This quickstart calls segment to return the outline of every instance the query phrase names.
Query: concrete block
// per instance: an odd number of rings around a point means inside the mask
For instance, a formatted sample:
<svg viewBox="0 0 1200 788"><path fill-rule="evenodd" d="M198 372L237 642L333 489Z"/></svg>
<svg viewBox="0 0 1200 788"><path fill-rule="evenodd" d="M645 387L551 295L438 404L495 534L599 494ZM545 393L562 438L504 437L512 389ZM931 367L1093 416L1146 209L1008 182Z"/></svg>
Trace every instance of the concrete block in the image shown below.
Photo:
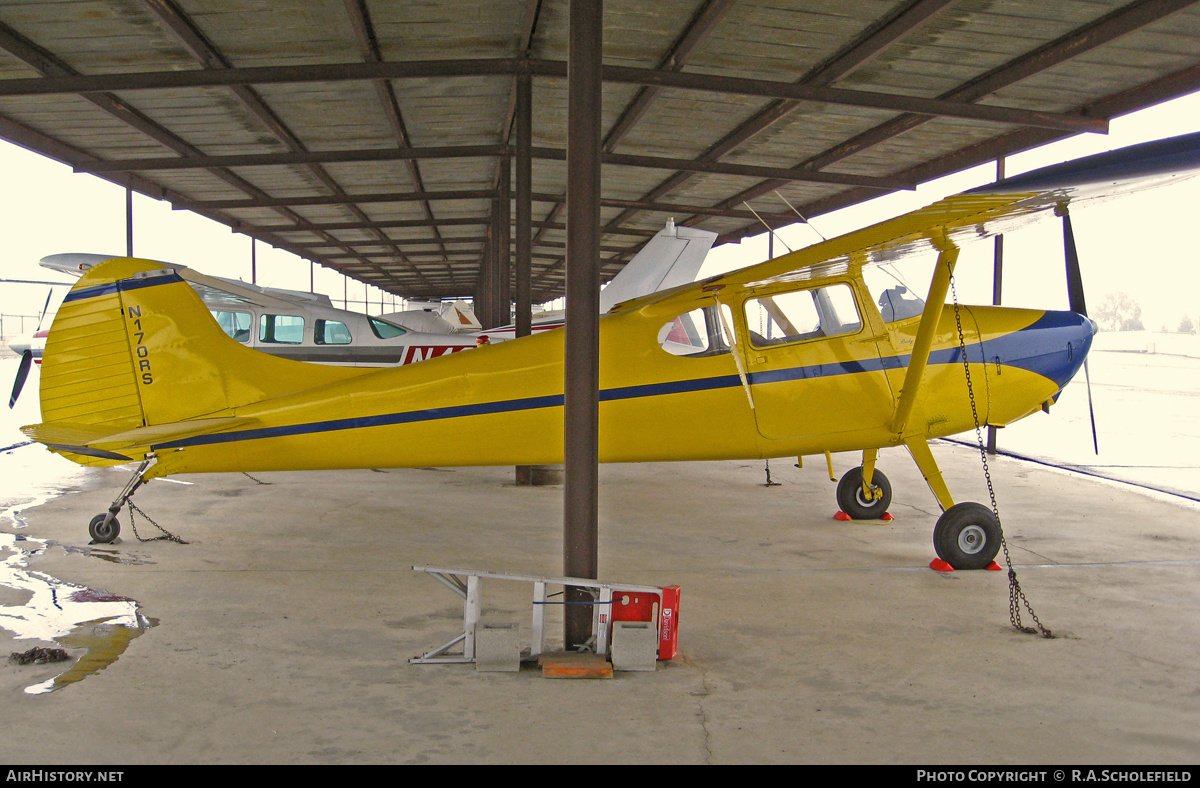
<svg viewBox="0 0 1200 788"><path fill-rule="evenodd" d="M517 672L520 668L520 646L518 625L514 623L499 623L485 624L481 623L475 626L475 666L477 671L498 671Z"/></svg>
<svg viewBox="0 0 1200 788"><path fill-rule="evenodd" d="M657 666L658 633L656 625L652 622L614 621L612 627L610 657L614 670L635 671L655 671Z"/></svg>

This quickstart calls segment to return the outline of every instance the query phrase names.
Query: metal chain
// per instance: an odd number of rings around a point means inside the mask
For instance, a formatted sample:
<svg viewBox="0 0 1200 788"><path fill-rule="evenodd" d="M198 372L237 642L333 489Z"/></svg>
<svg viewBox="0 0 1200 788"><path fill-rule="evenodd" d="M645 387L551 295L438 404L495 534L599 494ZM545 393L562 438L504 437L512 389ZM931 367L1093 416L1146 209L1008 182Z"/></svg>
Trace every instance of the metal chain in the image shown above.
<svg viewBox="0 0 1200 788"><path fill-rule="evenodd" d="M1000 529L1000 541L1008 571L1009 587L1009 605L1010 621L1015 630L1030 634L1040 634L1044 638L1053 638L1052 632L1041 623L1022 590L1010 557L1007 541L1004 536L981 428L976 399L972 384L960 307L957 297L954 278L952 273L949 280L960 348L977 441L992 509ZM1023 626L1020 609L1023 604L1037 628Z"/></svg>
<svg viewBox="0 0 1200 788"><path fill-rule="evenodd" d="M130 524L135 536L139 541L144 542L163 540L173 541L182 544L189 544L185 540L171 533L157 523L144 512L134 504L132 500L126 500L130 510ZM148 538L142 538L137 530L134 515L135 511L151 524L163 532L163 536Z"/></svg>

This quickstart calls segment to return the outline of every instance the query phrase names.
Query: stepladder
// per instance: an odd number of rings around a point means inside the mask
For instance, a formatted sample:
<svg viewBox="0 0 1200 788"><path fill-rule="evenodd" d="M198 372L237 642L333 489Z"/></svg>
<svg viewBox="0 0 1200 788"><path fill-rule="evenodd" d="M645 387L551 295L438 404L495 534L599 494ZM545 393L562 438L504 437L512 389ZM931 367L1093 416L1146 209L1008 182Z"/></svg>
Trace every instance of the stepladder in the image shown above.
<svg viewBox="0 0 1200 788"><path fill-rule="evenodd" d="M598 655L608 655L615 627L625 622L641 622L655 629L658 660L671 660L678 654L680 586L653 586L583 578L541 576L455 568L413 566L414 571L424 572L449 589L463 600L462 631L446 643L409 660L412 664L471 663L477 659L477 635L482 625L484 606L484 582L501 581L530 584L530 634L528 651L522 651L522 660L536 661L547 649L547 612L562 594L554 589L573 587L586 589L592 597L592 637L586 645Z"/></svg>

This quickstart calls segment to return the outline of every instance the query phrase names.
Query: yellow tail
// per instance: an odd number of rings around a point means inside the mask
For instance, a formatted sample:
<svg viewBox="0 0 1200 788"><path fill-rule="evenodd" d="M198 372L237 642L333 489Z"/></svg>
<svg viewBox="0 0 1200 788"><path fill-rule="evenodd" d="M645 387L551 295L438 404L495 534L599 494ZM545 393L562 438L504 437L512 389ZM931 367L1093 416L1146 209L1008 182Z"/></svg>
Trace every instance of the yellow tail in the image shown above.
<svg viewBox="0 0 1200 788"><path fill-rule="evenodd" d="M224 334L185 277L188 270L134 258L117 258L93 267L73 286L55 317L43 356L40 396L43 424L23 428L27 435L81 464L111 465L146 456L150 442L243 426L247 421L233 417L232 411L239 406L362 375L370 370L313 365L282 359L247 348Z"/></svg>

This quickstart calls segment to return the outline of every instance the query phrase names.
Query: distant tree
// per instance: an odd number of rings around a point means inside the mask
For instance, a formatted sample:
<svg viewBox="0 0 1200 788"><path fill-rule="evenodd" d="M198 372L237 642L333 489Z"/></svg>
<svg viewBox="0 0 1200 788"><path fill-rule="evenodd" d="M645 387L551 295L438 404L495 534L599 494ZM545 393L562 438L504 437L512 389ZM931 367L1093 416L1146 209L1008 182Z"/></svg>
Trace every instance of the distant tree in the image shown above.
<svg viewBox="0 0 1200 788"><path fill-rule="evenodd" d="M1196 330L1192 320L1189 316L1185 314L1180 321L1178 328L1178 333L1189 334L1195 334Z"/></svg>
<svg viewBox="0 0 1200 788"><path fill-rule="evenodd" d="M1127 294L1123 293L1111 293L1105 296L1098 309L1093 316L1103 331L1129 331L1144 330L1144 326L1141 320L1141 306Z"/></svg>

